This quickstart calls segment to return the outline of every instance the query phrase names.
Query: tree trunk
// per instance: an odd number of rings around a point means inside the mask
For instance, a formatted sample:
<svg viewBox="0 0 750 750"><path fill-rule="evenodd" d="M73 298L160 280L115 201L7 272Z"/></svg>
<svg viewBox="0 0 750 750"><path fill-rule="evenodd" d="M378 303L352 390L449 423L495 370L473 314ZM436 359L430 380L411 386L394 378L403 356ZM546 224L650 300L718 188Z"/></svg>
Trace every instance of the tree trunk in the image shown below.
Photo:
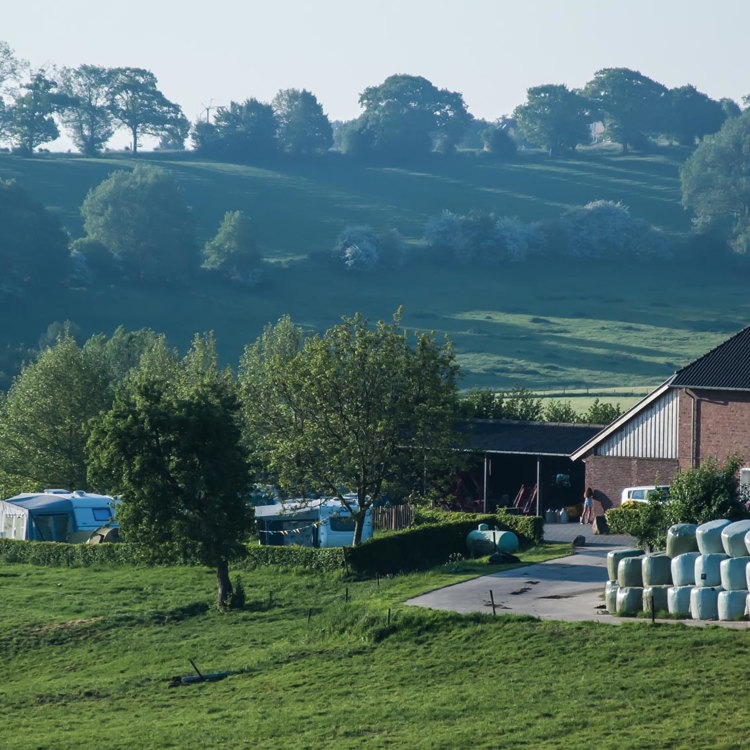
<svg viewBox="0 0 750 750"><path fill-rule="evenodd" d="M216 569L218 593L217 605L221 609L227 608L230 599L233 592L232 585L229 576L228 564L227 560L220 560Z"/></svg>
<svg viewBox="0 0 750 750"><path fill-rule="evenodd" d="M353 542L353 546L359 546L362 541L362 535L367 509L365 508L364 510L360 507L355 516L355 524Z"/></svg>
<svg viewBox="0 0 750 750"><path fill-rule="evenodd" d="M135 155L137 154L138 142L137 128L131 128L132 138L132 154Z"/></svg>

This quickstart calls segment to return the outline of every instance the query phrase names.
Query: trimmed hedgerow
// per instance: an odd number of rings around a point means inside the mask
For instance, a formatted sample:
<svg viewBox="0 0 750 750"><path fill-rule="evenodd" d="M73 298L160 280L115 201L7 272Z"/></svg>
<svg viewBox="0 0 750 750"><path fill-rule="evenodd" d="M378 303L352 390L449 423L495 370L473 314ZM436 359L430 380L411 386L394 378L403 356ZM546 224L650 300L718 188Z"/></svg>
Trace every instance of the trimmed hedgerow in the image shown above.
<svg viewBox="0 0 750 750"><path fill-rule="evenodd" d="M0 539L0 562L11 563L22 563L52 567L76 567L138 565L153 563L168 565L186 565L197 564L197 558L187 550L181 550L165 546L159 549L158 557L151 551L147 558L143 549L136 545L127 543L105 544L74 544L55 542L43 542L20 540Z"/></svg>
<svg viewBox="0 0 750 750"><path fill-rule="evenodd" d="M514 532L518 536L521 546L527 546L542 543L544 523L543 518L536 516L528 516L509 513L506 509L500 508L493 514L483 514L445 511L440 509L420 508L416 512L415 525L453 523L457 521L470 521L476 525L480 523L486 523L492 528L496 527L501 530Z"/></svg>
<svg viewBox="0 0 750 750"><path fill-rule="evenodd" d="M346 564L344 547L321 549L298 546L252 546L247 548L247 556L233 567L240 569L251 569L268 566L275 566L283 568L301 568L319 571L334 571L343 569Z"/></svg>

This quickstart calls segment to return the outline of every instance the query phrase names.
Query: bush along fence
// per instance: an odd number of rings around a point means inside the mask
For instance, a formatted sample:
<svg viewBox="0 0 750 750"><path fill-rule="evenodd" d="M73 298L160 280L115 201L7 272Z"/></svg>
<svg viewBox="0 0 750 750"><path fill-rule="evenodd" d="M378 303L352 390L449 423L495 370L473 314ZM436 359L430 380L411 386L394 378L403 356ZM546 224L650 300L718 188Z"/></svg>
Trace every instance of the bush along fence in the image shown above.
<svg viewBox="0 0 750 750"><path fill-rule="evenodd" d="M466 536L481 523L516 533L523 548L541 542L543 537L543 519L536 517L520 517L500 512L496 515L486 514L448 513L441 511L420 511L417 525L371 540L356 548L319 549L297 546L248 546L243 558L230 562L235 570L248 570L267 566L318 571L348 570L358 575L388 574L428 568L444 563L454 553L466 554ZM137 545L125 543L89 545L0 539L0 562L59 567L85 567L90 566L145 565L154 560L153 554L146 557ZM168 565L197 565L195 557L183 551L164 547L158 557L158 563Z"/></svg>

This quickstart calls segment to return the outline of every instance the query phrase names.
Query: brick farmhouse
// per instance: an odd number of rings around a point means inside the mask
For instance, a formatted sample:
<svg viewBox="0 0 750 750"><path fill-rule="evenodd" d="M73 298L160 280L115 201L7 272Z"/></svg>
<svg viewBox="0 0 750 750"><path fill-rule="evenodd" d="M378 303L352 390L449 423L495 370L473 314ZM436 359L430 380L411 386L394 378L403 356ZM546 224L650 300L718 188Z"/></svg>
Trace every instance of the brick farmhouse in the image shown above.
<svg viewBox="0 0 750 750"><path fill-rule="evenodd" d="M675 373L639 403L593 437L570 456L573 461L581 459L585 462L585 483L594 489L599 512L618 505L623 488L631 486L669 484L677 472L695 466L708 457L722 461L734 453L750 463L750 326Z"/></svg>

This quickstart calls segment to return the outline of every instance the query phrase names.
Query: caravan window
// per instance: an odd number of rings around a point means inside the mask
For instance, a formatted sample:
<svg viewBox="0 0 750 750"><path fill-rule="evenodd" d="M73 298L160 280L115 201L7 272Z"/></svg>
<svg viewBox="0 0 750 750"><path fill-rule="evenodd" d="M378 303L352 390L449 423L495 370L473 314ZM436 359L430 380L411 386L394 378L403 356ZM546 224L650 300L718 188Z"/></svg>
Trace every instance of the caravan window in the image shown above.
<svg viewBox="0 0 750 750"><path fill-rule="evenodd" d="M104 522L111 520L111 510L108 508L93 508L92 510L94 519L95 521Z"/></svg>
<svg viewBox="0 0 750 750"><path fill-rule="evenodd" d="M355 527L355 519L351 516L330 516L330 527L332 532L353 532Z"/></svg>

